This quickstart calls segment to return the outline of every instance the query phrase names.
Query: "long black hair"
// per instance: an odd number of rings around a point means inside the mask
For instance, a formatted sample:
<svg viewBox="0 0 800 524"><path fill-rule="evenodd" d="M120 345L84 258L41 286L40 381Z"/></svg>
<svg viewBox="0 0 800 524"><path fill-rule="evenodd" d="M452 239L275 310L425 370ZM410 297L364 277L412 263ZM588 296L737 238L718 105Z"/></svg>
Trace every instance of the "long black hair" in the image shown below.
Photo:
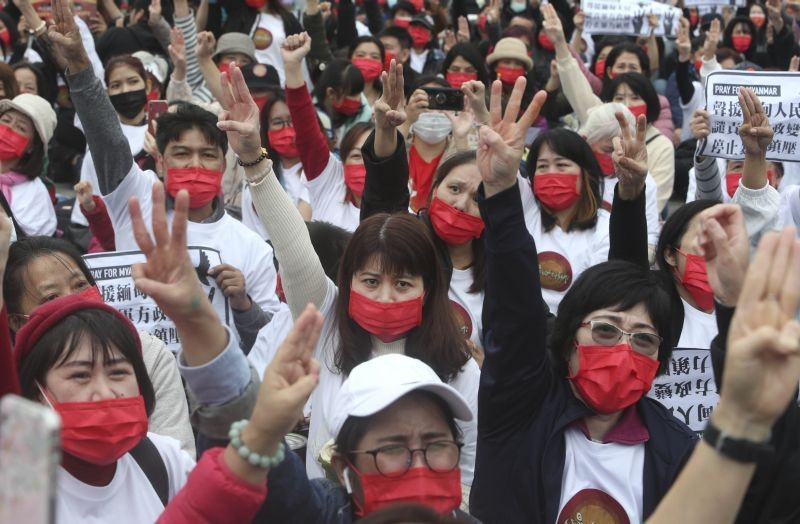
<svg viewBox="0 0 800 524"><path fill-rule="evenodd" d="M632 72L619 75L609 82L603 84L600 96L601 100L605 102L613 102L617 90L620 85L625 84L636 94L641 97L647 107L647 111L646 116L648 125L657 121L660 113L660 102L658 95L649 79L645 76L639 73Z"/></svg>

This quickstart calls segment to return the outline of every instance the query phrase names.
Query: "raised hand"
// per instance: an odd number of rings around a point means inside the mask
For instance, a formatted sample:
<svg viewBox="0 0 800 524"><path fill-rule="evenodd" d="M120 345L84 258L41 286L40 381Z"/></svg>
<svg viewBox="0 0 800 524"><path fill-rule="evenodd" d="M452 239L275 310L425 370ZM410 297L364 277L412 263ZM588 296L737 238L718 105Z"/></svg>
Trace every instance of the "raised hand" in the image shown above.
<svg viewBox="0 0 800 524"><path fill-rule="evenodd" d="M573 17L573 22L576 30L582 32L583 32L586 18L585 12L581 10L575 13Z"/></svg>
<svg viewBox="0 0 800 524"><path fill-rule="evenodd" d="M615 115L620 127L621 137L614 137L613 142L614 150L612 154L616 174L618 178L618 190L620 197L624 200L634 200L644 191L646 176L648 172L646 144L645 140L647 121L644 115L639 116L636 123L636 135L632 136L628 123L622 112L617 112Z"/></svg>
<svg viewBox="0 0 800 524"><path fill-rule="evenodd" d="M376 127L384 129L393 129L403 124L406 120L407 116L405 110L404 89L403 66L399 64L393 59L390 64L389 71L381 73L381 81L383 89L381 97L375 103L373 107Z"/></svg>
<svg viewBox="0 0 800 524"><path fill-rule="evenodd" d="M208 273L215 278L217 284L229 300L230 306L233 310L240 311L246 311L250 309L253 304L247 294L246 285L246 281L243 273L235 267L228 264L221 264L210 269Z"/></svg>
<svg viewBox="0 0 800 524"><path fill-rule="evenodd" d="M740 206L733 204L719 204L703 211L699 216L700 229L695 241L695 250L705 258L709 283L717 300L724 305L733 307L738 300L749 261L749 238L745 227L743 214Z"/></svg>
<svg viewBox="0 0 800 524"><path fill-rule="evenodd" d="M691 57L690 23L685 17L680 17L677 35L677 40L678 58L680 62L688 62Z"/></svg>
<svg viewBox="0 0 800 524"><path fill-rule="evenodd" d="M739 129L739 134L741 138L746 154L761 157L765 156L767 148L772 141L774 132L770 126L768 118L765 113L762 104L751 88L740 88L738 97L743 116L743 122Z"/></svg>
<svg viewBox="0 0 800 524"><path fill-rule="evenodd" d="M487 124L490 118L488 108L486 107L485 88L484 84L476 79L462 84L461 90L465 94L465 98L474 116L475 122L482 124Z"/></svg>
<svg viewBox="0 0 800 524"><path fill-rule="evenodd" d="M792 57L788 70L788 71L792 72L796 72L800 71L800 56L796 55Z"/></svg>
<svg viewBox="0 0 800 524"><path fill-rule="evenodd" d="M711 127L710 122L710 115L706 110L698 109L693 114L690 123L690 128L694 137L699 140L707 138L710 134Z"/></svg>
<svg viewBox="0 0 800 524"><path fill-rule="evenodd" d="M195 50L198 60L211 60L216 47L216 41L212 32L205 31L197 34L197 45Z"/></svg>
<svg viewBox="0 0 800 524"><path fill-rule="evenodd" d="M149 19L148 21L150 25L156 25L161 21L162 17L162 11L161 0L151 0L148 8L149 12Z"/></svg>
<svg viewBox="0 0 800 524"><path fill-rule="evenodd" d="M456 36L458 43L470 43L470 33L469 24L465 16L460 16L458 19L458 28Z"/></svg>
<svg viewBox="0 0 800 524"><path fill-rule="evenodd" d="M671 11L664 14L664 32L665 36L670 36L672 32L672 29L674 21L674 15ZM656 27L658 25L656 21ZM655 27L652 29L655 30ZM657 16L656 19L657 21Z"/></svg>
<svg viewBox="0 0 800 524"><path fill-rule="evenodd" d="M544 88L547 92L552 93L558 90L561 87L556 58L550 61L550 75L546 84Z"/></svg>
<svg viewBox="0 0 800 524"><path fill-rule="evenodd" d="M83 180L74 185L74 190L76 194L76 197L81 207L82 207L88 212L93 212L96 207L93 197L93 192L91 183L87 180Z"/></svg>
<svg viewBox="0 0 800 524"><path fill-rule="evenodd" d="M51 6L53 15L52 24L49 28L48 35L51 41L65 59L71 74L79 72L91 66L89 59L82 42L78 26L75 22L70 5L70 0L52 0Z"/></svg>
<svg viewBox="0 0 800 524"><path fill-rule="evenodd" d="M560 46L566 46L566 42L563 27L561 21L556 12L554 7L550 4L547 4L541 7L541 10L543 18L543 29L550 40L557 49Z"/></svg>
<svg viewBox="0 0 800 524"><path fill-rule="evenodd" d="M719 39L721 31L721 27L719 19L715 18L712 21L708 32L707 32L704 44L703 59L706 61L710 61L716 57L716 51L719 43Z"/></svg>
<svg viewBox="0 0 800 524"><path fill-rule="evenodd" d="M459 144L468 149L467 136L472 128L475 120L474 116L467 101L465 101L465 106L462 111L458 113L458 116L454 116L451 112L447 111L445 114L451 122L453 135L457 145Z"/></svg>
<svg viewBox="0 0 800 524"><path fill-rule="evenodd" d="M309 52L311 48L311 37L305 32L288 36L281 46L281 56L285 65L294 64L299 65Z"/></svg>
<svg viewBox="0 0 800 524"><path fill-rule="evenodd" d="M767 233L762 239L746 276L729 332L721 399L714 413L715 422L736 438L745 438L756 441L764 441L768 438L773 424L795 397L800 373L800 326L795 318L800 300L800 244L795 236L795 228L789 226L780 233Z"/></svg>
<svg viewBox="0 0 800 524"><path fill-rule="evenodd" d="M186 57L185 40L182 32L178 27L173 27L170 32L170 44L168 48L169 54L174 67L173 76L178 81L186 79L186 70L187 66Z"/></svg>
<svg viewBox="0 0 800 524"><path fill-rule="evenodd" d="M416 122L420 114L428 109L428 96L426 92L421 89L416 89L411 95L406 106L407 121L406 122L409 126L415 122Z"/></svg>
<svg viewBox="0 0 800 524"><path fill-rule="evenodd" d="M243 162L254 162L261 154L259 110L248 89L240 69L232 63L229 72L221 73L221 85L223 97L221 101L224 110L219 116L218 128L226 132L231 149L236 153Z"/></svg>
<svg viewBox="0 0 800 524"><path fill-rule="evenodd" d="M772 25L776 34L780 32L783 28L784 24L782 12L781 0L767 0L766 5L768 21L770 25Z"/></svg>
<svg viewBox="0 0 800 524"><path fill-rule="evenodd" d="M538 91L521 117L517 120L521 107L521 103L527 82L525 77L519 77L515 84L504 113L501 108L502 84L498 79L493 83L490 104L490 123L480 128L477 155L477 164L483 180L485 194L487 198L516 184L516 177L523 152L525 134L536 119L547 97L546 91Z"/></svg>

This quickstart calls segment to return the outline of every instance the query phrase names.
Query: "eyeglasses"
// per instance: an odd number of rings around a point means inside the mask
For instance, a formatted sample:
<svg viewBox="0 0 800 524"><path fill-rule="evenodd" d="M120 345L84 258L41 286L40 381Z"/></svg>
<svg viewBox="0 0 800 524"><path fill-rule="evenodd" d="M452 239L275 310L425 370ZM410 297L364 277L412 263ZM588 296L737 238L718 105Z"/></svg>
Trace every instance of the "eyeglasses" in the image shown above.
<svg viewBox="0 0 800 524"><path fill-rule="evenodd" d="M372 450L358 451L351 451L350 454L367 454L372 455L375 467L381 475L388 477L398 477L404 475L411 467L414 453L422 452L427 467L433 471L442 473L451 471L457 467L459 463L461 450L463 444L452 441L435 441L427 444L424 448L412 449L403 445L390 445Z"/></svg>
<svg viewBox="0 0 800 524"><path fill-rule="evenodd" d="M581 327L590 327L593 341L602 346L614 346L618 344L624 335L628 336L632 348L640 353L651 355L657 352L663 340L663 338L656 334L645 332L638 332L630 333L623 330L612 324L602 321L593 320L588 322L581 323Z"/></svg>
<svg viewBox="0 0 800 524"><path fill-rule="evenodd" d="M286 120L278 119L273 119L269 121L269 125L277 130L286 127L293 127L292 119L284 119Z"/></svg>

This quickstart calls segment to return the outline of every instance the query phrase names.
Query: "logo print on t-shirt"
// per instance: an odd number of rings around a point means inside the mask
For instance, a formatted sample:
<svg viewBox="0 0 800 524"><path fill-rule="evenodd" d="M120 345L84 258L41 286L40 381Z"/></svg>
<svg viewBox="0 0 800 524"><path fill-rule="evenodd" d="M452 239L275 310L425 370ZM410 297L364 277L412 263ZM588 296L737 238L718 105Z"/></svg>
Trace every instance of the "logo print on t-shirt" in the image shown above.
<svg viewBox="0 0 800 524"><path fill-rule="evenodd" d="M571 266L569 262L565 257L558 253L550 251L539 253L538 257L541 285L545 289L561 292L565 291L570 287L573 276Z"/></svg>
<svg viewBox="0 0 800 524"><path fill-rule="evenodd" d="M272 44L273 40L273 36L271 32L265 28L259 27L255 32L253 36L253 40L254 44L256 50L264 50L268 48Z"/></svg>
<svg viewBox="0 0 800 524"><path fill-rule="evenodd" d="M630 524L630 520L622 506L612 497L599 489L583 489L577 493L569 500L560 513L557 524Z"/></svg>
<svg viewBox="0 0 800 524"><path fill-rule="evenodd" d="M451 306L456 316L456 320L460 331L468 341L470 339L473 331L473 326L471 318L468 312L458 303L456 301L450 300Z"/></svg>

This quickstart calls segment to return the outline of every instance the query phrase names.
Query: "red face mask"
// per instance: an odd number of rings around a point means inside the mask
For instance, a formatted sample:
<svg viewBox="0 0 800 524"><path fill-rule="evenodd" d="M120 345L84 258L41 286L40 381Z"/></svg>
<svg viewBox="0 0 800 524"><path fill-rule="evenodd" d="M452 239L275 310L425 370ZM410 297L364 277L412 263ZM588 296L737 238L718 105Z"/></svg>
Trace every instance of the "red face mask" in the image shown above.
<svg viewBox="0 0 800 524"><path fill-rule="evenodd" d="M460 89L464 83L478 79L477 73L451 72L446 72L446 79L452 88Z"/></svg>
<svg viewBox="0 0 800 524"><path fill-rule="evenodd" d="M695 71L699 74L703 65L703 60L701 59L699 59L694 62Z"/></svg>
<svg viewBox="0 0 800 524"><path fill-rule="evenodd" d="M726 175L726 186L727 192L730 197L733 197L735 193L739 186L739 183L742 177L742 172L727 172Z"/></svg>
<svg viewBox="0 0 800 524"><path fill-rule="evenodd" d="M397 55L394 53L389 51L385 51L384 56L384 62L383 66L385 71L389 71L391 63L391 60L396 59Z"/></svg>
<svg viewBox="0 0 800 524"><path fill-rule="evenodd" d="M430 32L427 28L416 25L413 26L409 25L407 29L412 39L413 43L415 47L423 47L429 43L430 39Z"/></svg>
<svg viewBox="0 0 800 524"><path fill-rule="evenodd" d="M91 286L76 294L85 299L98 302L104 302L101 294L97 286Z"/></svg>
<svg viewBox="0 0 800 524"><path fill-rule="evenodd" d="M640 115L647 115L647 104L636 104L638 105L628 106L629 111L632 113L637 121Z"/></svg>
<svg viewBox="0 0 800 524"><path fill-rule="evenodd" d="M147 433L148 421L143 396L139 396L88 402L66 402L62 403L52 402L53 407L61 419L61 444L63 451L91 464L100 465L108 465L113 463L137 445Z"/></svg>
<svg viewBox="0 0 800 524"><path fill-rule="evenodd" d="M533 180L533 190L535 195L543 205L552 211L556 212L566 210L576 202L580 196L577 186L579 174L544 173L534 175Z"/></svg>
<svg viewBox="0 0 800 524"><path fill-rule="evenodd" d="M18 133L14 130L6 125L0 124L0 160L4 161L22 157L30 143L30 139Z"/></svg>
<svg viewBox="0 0 800 524"><path fill-rule="evenodd" d="M410 0L412 4L416 9L418 13L423 11L424 7L424 0Z"/></svg>
<svg viewBox="0 0 800 524"><path fill-rule="evenodd" d="M283 157L288 158L297 158L299 155L296 144L296 130L292 127L286 126L279 130L269 131L267 134L270 146L279 154Z"/></svg>
<svg viewBox="0 0 800 524"><path fill-rule="evenodd" d="M267 102L268 98L267 96L254 96L253 99L257 106L260 114L260 112L264 110L263 109Z"/></svg>
<svg viewBox="0 0 800 524"><path fill-rule="evenodd" d="M346 185L356 196L361 197L363 193L366 179L366 166L363 164L344 164L344 176Z"/></svg>
<svg viewBox="0 0 800 524"><path fill-rule="evenodd" d="M11 52L11 37L10 33L7 28L3 28L5 29L0 30L0 41L2 41L4 48L6 52Z"/></svg>
<svg viewBox="0 0 800 524"><path fill-rule="evenodd" d="M159 100L161 95L161 93L156 89L154 89L147 93L147 94L146 98L148 102L150 101Z"/></svg>
<svg viewBox="0 0 800 524"><path fill-rule="evenodd" d="M359 112L362 106L360 98L358 100L347 97L342 97L339 102L333 104L333 108L338 112L346 116L350 116L354 115Z"/></svg>
<svg viewBox="0 0 800 524"><path fill-rule="evenodd" d="M211 170L198 167L191 167L189 168L172 168L167 170L166 189L171 196L175 198L180 190L185 189L189 192L190 199L189 206L192 209L200 208L212 201L214 197L220 194L221 188L222 172L217 170Z"/></svg>
<svg viewBox="0 0 800 524"><path fill-rule="evenodd" d="M383 65L379 60L371 58L353 58L351 62L362 74L363 77L366 82L372 82L378 78L382 71Z"/></svg>
<svg viewBox="0 0 800 524"><path fill-rule="evenodd" d="M411 18L403 17L395 17L393 20L393 25L397 27L409 29Z"/></svg>
<svg viewBox="0 0 800 524"><path fill-rule="evenodd" d="M452 245L460 245L480 237L484 228L484 223L482 219L461 211L448 204L436 197L434 197L431 202L428 212L433 228L437 236L446 243Z"/></svg>
<svg viewBox="0 0 800 524"><path fill-rule="evenodd" d="M751 44L752 40L752 35L735 35L731 37L733 46L736 51L740 53L743 53L748 50Z"/></svg>
<svg viewBox="0 0 800 524"><path fill-rule="evenodd" d="M266 5L266 0L245 0L246 5L250 7L255 9L259 9Z"/></svg>
<svg viewBox="0 0 800 524"><path fill-rule="evenodd" d="M225 63L221 63L218 67L220 73L230 73L231 62L227 62Z"/></svg>
<svg viewBox="0 0 800 524"><path fill-rule="evenodd" d="M680 282L694 300L699 308L704 311L708 311L712 310L714 306L713 299L713 292L709 284L708 279L706 263L703 257L675 249L685 257L685 266L683 274L680 277ZM678 270L676 266L675 270L676 274Z"/></svg>
<svg viewBox="0 0 800 524"><path fill-rule="evenodd" d="M550 40L548 36L542 30L538 35L538 42L540 46L544 49L548 51L554 51L554 44Z"/></svg>
<svg viewBox="0 0 800 524"><path fill-rule="evenodd" d="M477 26L479 30L480 31L484 33L486 32L487 19L487 15L480 15L477 22Z"/></svg>
<svg viewBox="0 0 800 524"><path fill-rule="evenodd" d="M403 337L412 329L422 324L423 297L397 302L380 302L370 299L351 289L348 310L350 317L365 330L383 342L388 343Z"/></svg>
<svg viewBox="0 0 800 524"><path fill-rule="evenodd" d="M750 19L757 28L761 28L765 23L766 19L765 15L761 14L750 14Z"/></svg>
<svg viewBox="0 0 800 524"><path fill-rule="evenodd" d="M603 176L611 176L615 174L615 167L611 155L609 154L593 150L595 156L601 169Z"/></svg>
<svg viewBox="0 0 800 524"><path fill-rule="evenodd" d="M690 12L689 16L690 24L693 28L694 27L696 26L699 20L699 14L696 12Z"/></svg>
<svg viewBox="0 0 800 524"><path fill-rule="evenodd" d="M525 75L525 70L521 67L517 67L497 66L495 70L498 78L500 79L502 83L509 86L513 86L518 78Z"/></svg>
<svg viewBox="0 0 800 524"><path fill-rule="evenodd" d="M595 64L594 71L595 75L599 78L602 78L604 74L606 61L605 59L598 59Z"/></svg>
<svg viewBox="0 0 800 524"><path fill-rule="evenodd" d="M645 395L650 388L659 366L659 362L635 351L627 343L614 346L576 345L579 359L579 369L576 375L568 377L586 404L597 413L604 414L614 413L634 404Z"/></svg>
<svg viewBox="0 0 800 524"><path fill-rule="evenodd" d="M360 516L365 516L379 509L392 504L401 503L415 503L432 508L438 513L442 515L450 513L459 507L462 497L459 468L444 473L436 472L424 466L410 469L400 477L388 477L378 474L361 474L354 467L350 467L358 477L363 493L363 504L359 504L354 497L353 499L358 509L355 513Z"/></svg>

